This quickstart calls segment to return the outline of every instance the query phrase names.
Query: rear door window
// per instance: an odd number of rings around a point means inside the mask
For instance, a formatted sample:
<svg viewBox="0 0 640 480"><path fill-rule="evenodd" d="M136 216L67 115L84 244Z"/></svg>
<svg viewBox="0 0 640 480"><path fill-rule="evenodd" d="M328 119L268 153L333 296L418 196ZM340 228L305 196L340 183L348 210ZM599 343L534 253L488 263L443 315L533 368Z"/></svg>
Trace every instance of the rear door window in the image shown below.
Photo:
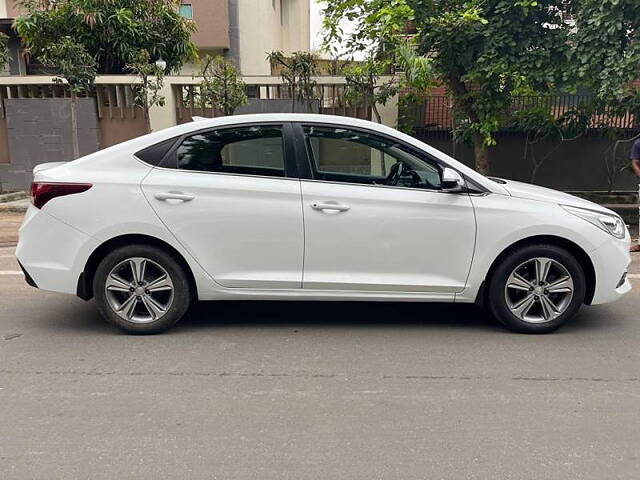
<svg viewBox="0 0 640 480"><path fill-rule="evenodd" d="M177 148L173 160L175 165L163 165L181 170L249 175L271 176L280 177L285 176L285 158L282 126L276 125L255 125L220 129L195 134L184 138Z"/></svg>

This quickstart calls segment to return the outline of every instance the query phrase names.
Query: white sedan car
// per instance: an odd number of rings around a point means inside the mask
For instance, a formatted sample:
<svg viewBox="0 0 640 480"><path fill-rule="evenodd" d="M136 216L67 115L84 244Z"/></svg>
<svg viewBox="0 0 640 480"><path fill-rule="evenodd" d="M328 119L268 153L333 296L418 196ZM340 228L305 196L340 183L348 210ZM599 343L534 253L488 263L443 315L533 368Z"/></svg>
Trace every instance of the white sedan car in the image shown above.
<svg viewBox="0 0 640 480"><path fill-rule="evenodd" d="M575 315L582 304L600 304L616 300L632 288L626 276L631 238L620 216L598 205L560 192L521 183L487 178L414 138L379 124L344 117L300 114L269 114L225 117L192 122L147 135L70 162L42 164L35 168L31 204L21 228L17 256L29 284L45 290L74 294L86 300L95 297L100 312L108 320L130 333L158 333L178 323L194 300L316 300L446 302L474 303L486 306L507 327L517 332L550 333Z"/></svg>

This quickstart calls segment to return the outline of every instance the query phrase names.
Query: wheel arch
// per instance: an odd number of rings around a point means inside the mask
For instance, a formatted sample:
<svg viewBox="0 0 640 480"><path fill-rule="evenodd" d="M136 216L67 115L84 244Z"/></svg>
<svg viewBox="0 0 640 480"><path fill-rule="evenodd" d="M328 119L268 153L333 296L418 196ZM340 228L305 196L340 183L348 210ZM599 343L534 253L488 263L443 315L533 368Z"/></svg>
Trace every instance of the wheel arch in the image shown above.
<svg viewBox="0 0 640 480"><path fill-rule="evenodd" d="M497 267L504 258L512 252L524 247L532 245L553 245L564 249L574 256L581 266L585 275L586 288L585 304L590 304L594 296L596 283L595 270L590 257L579 245L565 238L551 235L538 235L522 239L506 247L493 261L486 275L478 294L478 298L476 303L483 304L488 291L487 285Z"/></svg>
<svg viewBox="0 0 640 480"><path fill-rule="evenodd" d="M182 254L172 246L166 242L153 236L142 234L124 234L112 238L99 245L91 254L87 260L83 270L78 279L77 292L77 296L85 300L90 300L93 296L93 281L96 270L101 260L110 252L120 247L135 244L141 244L154 246L163 250L171 255L183 268L189 280L193 295L197 298L198 293L197 288L197 284L192 270L188 263Z"/></svg>

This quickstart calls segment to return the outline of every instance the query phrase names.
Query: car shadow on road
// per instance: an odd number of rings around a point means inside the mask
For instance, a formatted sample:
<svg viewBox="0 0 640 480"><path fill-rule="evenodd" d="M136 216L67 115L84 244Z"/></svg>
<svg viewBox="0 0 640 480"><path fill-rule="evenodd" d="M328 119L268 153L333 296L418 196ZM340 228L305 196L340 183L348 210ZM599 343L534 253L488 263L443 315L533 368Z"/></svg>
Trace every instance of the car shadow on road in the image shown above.
<svg viewBox="0 0 640 480"><path fill-rule="evenodd" d="M471 304L392 302L324 302L240 301L222 301L218 302L199 302L193 306L187 315L177 327L185 330L225 327L311 326L333 328L392 328L415 327L443 330L491 331L498 333L510 333L485 310ZM612 326L615 322L610 321L605 307L585 307L558 332L575 332L587 330L598 330Z"/></svg>
<svg viewBox="0 0 640 480"><path fill-rule="evenodd" d="M511 334L487 312L473 305L437 303L379 302L363 302L227 301L212 302L197 302L178 325L171 331L187 333L196 330L213 330L221 328L272 328L286 327L353 328L414 328L440 330L455 330ZM49 319L56 328L90 331L109 334L118 333L117 329L107 324L99 315L93 302L78 304L74 302L68 306L74 311L59 312ZM618 321L608 313L606 306L583 308L576 317L557 333L573 333L582 331L615 328Z"/></svg>
<svg viewBox="0 0 640 480"><path fill-rule="evenodd" d="M303 302L287 301L222 301L220 302L198 302L190 311L182 322L185 327L199 328L214 325L237 326L299 325L312 326L352 327L359 326L394 327L401 325L449 325L453 327L496 329L495 321L487 314L473 305L461 305L430 303L384 302L337 302L325 301L321 302L307 301Z"/></svg>

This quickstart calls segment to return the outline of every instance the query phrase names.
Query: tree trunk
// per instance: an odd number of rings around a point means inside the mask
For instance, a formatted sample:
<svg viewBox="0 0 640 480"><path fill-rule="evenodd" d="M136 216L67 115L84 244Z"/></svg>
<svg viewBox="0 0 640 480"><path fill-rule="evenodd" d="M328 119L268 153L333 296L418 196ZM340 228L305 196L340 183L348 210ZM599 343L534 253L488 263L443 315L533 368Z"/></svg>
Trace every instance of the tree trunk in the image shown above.
<svg viewBox="0 0 640 480"><path fill-rule="evenodd" d="M72 136L73 154L73 158L76 159L80 157L79 146L78 130L77 107L77 98L76 94L72 92L71 95L71 116Z"/></svg>
<svg viewBox="0 0 640 480"><path fill-rule="evenodd" d="M465 84L457 77L452 75L447 79L453 96L453 100L457 110L462 112L467 115L472 124L478 125L481 122L473 107L473 103L469 96L468 90ZM482 136L477 132L473 134L474 156L475 170L484 175L489 174L489 154L488 147L484 142Z"/></svg>
<svg viewBox="0 0 640 480"><path fill-rule="evenodd" d="M484 141L482 137L478 132L473 135L474 155L475 167L476 171L484 175L489 175L489 153L488 148Z"/></svg>
<svg viewBox="0 0 640 480"><path fill-rule="evenodd" d="M374 116L376 122L380 124L382 123L381 120L381 116L375 104L376 103L372 103L372 112Z"/></svg>
<svg viewBox="0 0 640 480"><path fill-rule="evenodd" d="M223 81L223 85L224 85L223 89L224 93L223 97L224 99L224 115L227 116L229 115L228 111L229 111L228 89L228 78L226 70L226 65L225 67L225 77Z"/></svg>
<svg viewBox="0 0 640 480"><path fill-rule="evenodd" d="M152 132L151 127L150 117L149 113L149 109L148 107L144 107L144 111L143 113L145 117L146 126L147 130L147 133L151 133Z"/></svg>
<svg viewBox="0 0 640 480"><path fill-rule="evenodd" d="M150 111L149 98L148 96L149 92L148 83L149 83L147 75L142 78L143 92L143 114L145 118L146 127L147 129L147 133L151 133Z"/></svg>
<svg viewBox="0 0 640 480"><path fill-rule="evenodd" d="M291 113L295 113L296 107L295 102L296 104L296 83L295 81L291 84L290 89L290 90L292 101Z"/></svg>

